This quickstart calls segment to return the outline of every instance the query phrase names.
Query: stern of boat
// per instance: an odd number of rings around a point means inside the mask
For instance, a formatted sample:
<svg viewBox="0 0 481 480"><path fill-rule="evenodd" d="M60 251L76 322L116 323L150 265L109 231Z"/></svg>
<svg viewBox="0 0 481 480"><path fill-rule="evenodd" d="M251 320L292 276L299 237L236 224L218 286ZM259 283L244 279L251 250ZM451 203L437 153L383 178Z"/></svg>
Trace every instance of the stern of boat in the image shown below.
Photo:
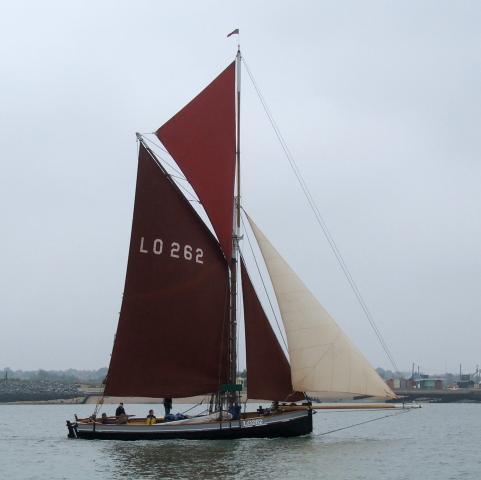
<svg viewBox="0 0 481 480"><path fill-rule="evenodd" d="M67 419L66 424L68 432L68 438L78 438L77 422L72 422L68 420Z"/></svg>

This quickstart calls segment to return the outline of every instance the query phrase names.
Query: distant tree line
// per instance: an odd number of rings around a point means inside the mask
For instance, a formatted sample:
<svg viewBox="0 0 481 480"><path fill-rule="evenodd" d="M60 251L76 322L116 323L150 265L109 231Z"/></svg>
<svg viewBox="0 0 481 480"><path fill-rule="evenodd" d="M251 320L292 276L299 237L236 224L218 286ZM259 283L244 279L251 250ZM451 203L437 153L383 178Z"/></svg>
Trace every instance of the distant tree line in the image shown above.
<svg viewBox="0 0 481 480"><path fill-rule="evenodd" d="M41 369L29 371L15 370L7 367L3 369L3 374L0 370L0 382L6 379L17 380L40 381L53 381L67 384L84 383L98 385L102 383L107 374L107 368L105 367L95 370L79 370L75 369L59 370L47 370ZM410 378L413 372L395 372L379 367L375 369L384 380L395 378ZM457 376L454 374L446 373L438 376L444 377L447 382L454 380ZM245 379L247 378L247 369L238 372L238 377Z"/></svg>
<svg viewBox="0 0 481 480"><path fill-rule="evenodd" d="M101 384L107 373L107 369L106 367L95 370L79 370L75 369L59 370L44 370L42 369L30 371L17 370L13 370L8 367L4 369L0 381L11 380L47 381L58 382L68 384L80 383L97 384Z"/></svg>
<svg viewBox="0 0 481 480"><path fill-rule="evenodd" d="M412 375L410 372L394 372L390 370L386 370L380 367L379 367L375 369L379 375L382 379L386 380L394 378L406 378Z"/></svg>

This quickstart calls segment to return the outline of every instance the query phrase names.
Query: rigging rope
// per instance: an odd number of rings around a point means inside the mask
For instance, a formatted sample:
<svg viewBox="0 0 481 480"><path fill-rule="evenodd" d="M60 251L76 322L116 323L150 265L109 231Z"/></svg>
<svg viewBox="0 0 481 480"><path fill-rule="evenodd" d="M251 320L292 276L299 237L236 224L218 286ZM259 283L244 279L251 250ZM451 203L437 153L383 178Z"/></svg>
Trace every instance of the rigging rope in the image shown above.
<svg viewBox="0 0 481 480"><path fill-rule="evenodd" d="M190 185L188 181L182 172L178 169L172 165L162 156L158 152L154 152L156 157L159 162L161 161L162 165L166 165L175 172L180 175L175 175L167 171L164 166L166 173L170 178L174 178L185 182ZM194 196L194 194L185 188L185 187L182 183L174 181L177 187L182 190L185 194L186 199L190 202L198 203L201 204L200 200ZM168 153L166 150L156 143L151 140L143 134L141 134L143 140L147 141L153 146L162 150Z"/></svg>
<svg viewBox="0 0 481 480"><path fill-rule="evenodd" d="M265 292L273 315L281 338L286 349L288 352L288 346L286 341L284 337L282 329L280 328L280 324L271 301L269 293L267 292L267 288L265 284L264 279L262 274L255 254L253 248L244 220L243 216L241 216L241 221L244 228L244 231L246 235L250 249L254 259L256 267L258 272ZM245 211L243 209L244 213L245 215ZM242 256L242 251L241 254Z"/></svg>
<svg viewBox="0 0 481 480"><path fill-rule="evenodd" d="M182 414L185 414L190 411L197 407L202 405L205 399L204 397L199 403L193 405L193 406L182 412Z"/></svg>
<svg viewBox="0 0 481 480"><path fill-rule="evenodd" d="M187 181L186 177L185 176L181 170L177 168L172 165L163 157L158 153L155 154L167 165L174 171L178 174L180 179ZM167 150L157 143L152 140L148 138L146 134L141 134L143 139L150 143L153 147L157 148L170 155Z"/></svg>
<svg viewBox="0 0 481 480"><path fill-rule="evenodd" d="M201 204L200 200L194 197L194 195L188 190L179 182L175 182L176 184L185 194L186 199L190 202L193 202ZM186 181L186 179L172 174L168 174L171 178L175 178L179 180L183 180Z"/></svg>
<svg viewBox="0 0 481 480"><path fill-rule="evenodd" d="M395 371L398 372L399 370L393 356L384 339L362 295L342 255L328 228L300 171L287 145L254 78L250 70L244 56L242 60L252 83L267 116L289 163L294 173L310 207L313 212L317 222L321 228L343 272L363 311Z"/></svg>
<svg viewBox="0 0 481 480"><path fill-rule="evenodd" d="M365 421L354 424L347 426L335 429L325 432L319 434L319 436L321 436L348 429L358 426L373 422L379 420L387 418L396 416L402 414L407 413L411 410L407 409L392 414L386 415Z"/></svg>

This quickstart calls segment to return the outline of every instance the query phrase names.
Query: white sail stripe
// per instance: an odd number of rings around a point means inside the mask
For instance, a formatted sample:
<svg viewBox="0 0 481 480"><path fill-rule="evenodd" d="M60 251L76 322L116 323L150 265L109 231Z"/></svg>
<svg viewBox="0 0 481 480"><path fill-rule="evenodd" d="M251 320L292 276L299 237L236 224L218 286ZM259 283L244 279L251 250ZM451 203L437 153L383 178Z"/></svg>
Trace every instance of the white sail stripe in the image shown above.
<svg viewBox="0 0 481 480"><path fill-rule="evenodd" d="M270 243L249 216L248 219L266 264L273 286L285 328L291 365L292 382L295 390L310 392L349 393L355 395L366 395L385 398L394 398L395 395L333 319Z"/></svg>

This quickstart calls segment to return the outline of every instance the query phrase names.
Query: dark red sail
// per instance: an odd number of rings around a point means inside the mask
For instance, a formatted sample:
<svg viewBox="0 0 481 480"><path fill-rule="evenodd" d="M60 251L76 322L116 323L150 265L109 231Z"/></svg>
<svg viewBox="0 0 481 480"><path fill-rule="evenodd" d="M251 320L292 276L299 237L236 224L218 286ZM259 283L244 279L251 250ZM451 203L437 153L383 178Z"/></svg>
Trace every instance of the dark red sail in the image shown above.
<svg viewBox="0 0 481 480"><path fill-rule="evenodd" d="M233 204L235 165L235 65L233 62L207 87L178 113L157 130L156 134L182 170L196 192L208 215L218 237L226 258L230 259L232 248Z"/></svg>
<svg viewBox="0 0 481 480"><path fill-rule="evenodd" d="M123 302L104 395L122 396L181 397L217 391L220 384L227 382L227 369L229 305L228 267L216 239L172 181L158 165L148 150L141 144L140 148L132 231Z"/></svg>
<svg viewBox="0 0 481 480"><path fill-rule="evenodd" d="M242 259L241 267L246 343L247 371L247 390L248 398L270 400L286 400L295 401L303 398L303 394L293 391L292 387L290 366L266 316L245 268L245 264Z"/></svg>

